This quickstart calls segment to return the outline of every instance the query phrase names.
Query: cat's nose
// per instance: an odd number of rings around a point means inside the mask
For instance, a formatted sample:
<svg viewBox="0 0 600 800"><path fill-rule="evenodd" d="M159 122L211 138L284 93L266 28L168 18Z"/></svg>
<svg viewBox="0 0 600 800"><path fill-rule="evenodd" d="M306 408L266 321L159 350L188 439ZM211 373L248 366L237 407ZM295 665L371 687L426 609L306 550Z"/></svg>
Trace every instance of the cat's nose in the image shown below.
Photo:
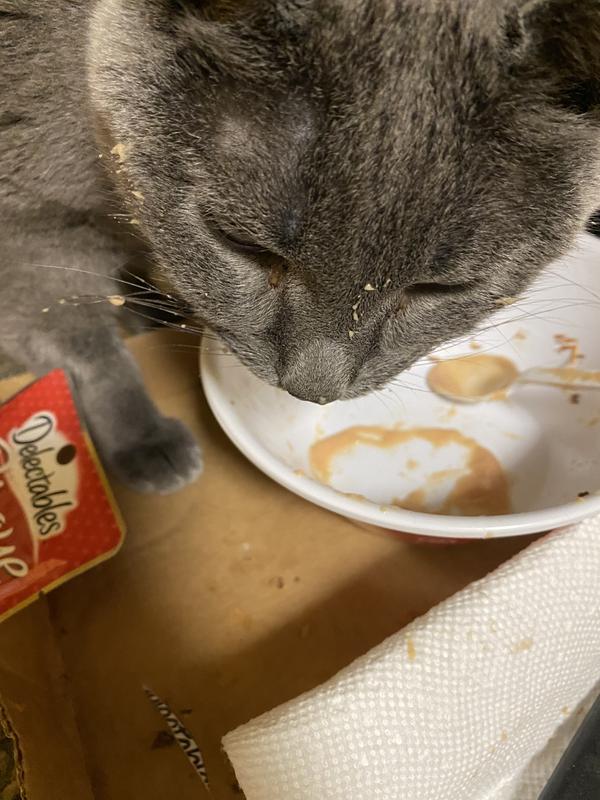
<svg viewBox="0 0 600 800"><path fill-rule="evenodd" d="M326 405L336 400L336 397L330 396L317 395L312 391L306 391L302 389L291 389L287 388L286 391L292 396L298 399L309 402L317 403L321 405Z"/></svg>
<svg viewBox="0 0 600 800"><path fill-rule="evenodd" d="M351 375L351 364L343 347L334 341L325 339L316 339L289 353L280 371L280 385L290 394L302 400L322 404L326 404L339 399L348 386Z"/></svg>

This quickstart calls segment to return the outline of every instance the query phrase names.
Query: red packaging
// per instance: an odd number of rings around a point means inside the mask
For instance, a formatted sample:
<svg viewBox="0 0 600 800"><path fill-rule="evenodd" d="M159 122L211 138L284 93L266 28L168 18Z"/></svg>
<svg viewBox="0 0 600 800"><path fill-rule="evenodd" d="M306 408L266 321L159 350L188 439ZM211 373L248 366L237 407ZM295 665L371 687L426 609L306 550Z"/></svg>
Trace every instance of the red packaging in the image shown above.
<svg viewBox="0 0 600 800"><path fill-rule="evenodd" d="M33 383L0 407L0 620L16 611L75 575L106 559L118 550L123 540L124 527L93 446L78 414L68 380L64 372L56 370Z"/></svg>

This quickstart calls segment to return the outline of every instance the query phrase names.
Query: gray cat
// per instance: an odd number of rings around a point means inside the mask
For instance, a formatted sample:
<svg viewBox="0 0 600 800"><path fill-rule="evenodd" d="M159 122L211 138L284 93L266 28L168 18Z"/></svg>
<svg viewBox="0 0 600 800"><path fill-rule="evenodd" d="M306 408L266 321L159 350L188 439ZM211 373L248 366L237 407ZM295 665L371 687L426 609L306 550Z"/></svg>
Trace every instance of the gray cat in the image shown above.
<svg viewBox="0 0 600 800"><path fill-rule="evenodd" d="M197 445L181 423L161 416L148 397L116 330L119 309L107 302L74 304L69 297L120 292L107 281L137 251L148 252L181 299L217 332L257 375L301 398L323 403L376 390L441 342L468 331L508 296L520 294L543 267L570 246L600 199L600 4L598 0L511 2L496 0L89 0L0 0L0 320L2 349L38 373L60 365L71 372L101 454L116 474L140 490L172 491L197 476L202 462ZM132 221L113 227L112 213Z"/></svg>

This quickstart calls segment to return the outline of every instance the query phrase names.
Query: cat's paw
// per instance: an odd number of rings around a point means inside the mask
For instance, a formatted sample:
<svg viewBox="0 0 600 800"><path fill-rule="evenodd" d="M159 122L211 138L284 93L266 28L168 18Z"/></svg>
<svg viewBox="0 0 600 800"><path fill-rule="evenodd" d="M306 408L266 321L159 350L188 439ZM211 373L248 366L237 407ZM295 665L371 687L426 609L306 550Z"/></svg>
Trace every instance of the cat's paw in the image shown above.
<svg viewBox="0 0 600 800"><path fill-rule="evenodd" d="M177 491L193 481L201 474L203 465L201 450L187 427L177 420L160 416L155 426L144 439L122 450L112 454L110 464L113 472L123 482L139 492L166 494Z"/></svg>

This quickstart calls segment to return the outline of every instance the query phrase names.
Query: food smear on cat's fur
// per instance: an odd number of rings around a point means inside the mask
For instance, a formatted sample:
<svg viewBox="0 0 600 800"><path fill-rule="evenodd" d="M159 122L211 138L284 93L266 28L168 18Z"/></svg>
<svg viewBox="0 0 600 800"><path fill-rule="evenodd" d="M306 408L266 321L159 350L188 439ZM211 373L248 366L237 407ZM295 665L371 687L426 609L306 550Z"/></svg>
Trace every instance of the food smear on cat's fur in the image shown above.
<svg viewBox="0 0 600 800"><path fill-rule="evenodd" d="M480 398L491 399L503 399L503 392L509 388L517 378L519 373L517 368L507 357L483 354L437 362L428 373L427 380L430 389L440 396L468 400Z"/></svg>
<svg viewBox="0 0 600 800"><path fill-rule="evenodd" d="M358 446L394 451L394 467L398 467L398 475L403 476L402 467L406 467L405 473L411 471L414 464L411 447L416 444L426 448L429 458L423 459L424 471L421 485L392 500L391 504L413 511L446 515L485 516L512 513L508 480L503 468L494 454L471 438L454 429L430 428L403 429L374 426L352 426L312 444L309 457L313 473L322 483L331 485L338 458L351 454ZM427 472L427 463L436 464L436 456L443 448L453 448L459 452L458 458L454 456L451 468L435 468Z"/></svg>
<svg viewBox="0 0 600 800"><path fill-rule="evenodd" d="M110 153L117 158L120 163L124 163L127 157L127 147L122 143L118 143L111 149Z"/></svg>

